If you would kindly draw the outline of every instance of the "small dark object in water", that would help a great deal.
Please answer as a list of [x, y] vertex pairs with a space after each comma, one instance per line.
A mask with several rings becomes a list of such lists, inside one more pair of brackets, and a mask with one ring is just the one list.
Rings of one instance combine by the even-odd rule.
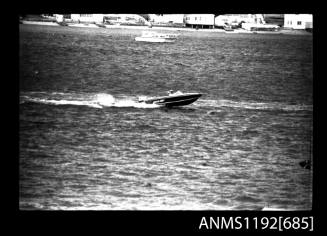
[[35, 70], [37, 71], [34, 71], [34, 76], [36, 79], [40, 77], [38, 77], [39, 71]]
[[223, 111], [219, 110], [210, 110], [212, 111], [208, 111], [207, 114], [207, 115], [214, 116], [218, 115], [220, 117], [225, 117], [225, 116], [227, 113]]
[[144, 186], [147, 187], [152, 187], [152, 184], [150, 183], [148, 183]]
[[61, 26], [67, 26], [69, 25], [65, 22], [56, 22]]
[[104, 24], [98, 24], [100, 23], [96, 24], [98, 27], [106, 28]]
[[219, 114], [219, 111], [215, 111], [213, 110], [206, 113], [209, 115], [215, 115]]
[[306, 161], [302, 161], [299, 163], [301, 167], [305, 168], [306, 169], [311, 169], [311, 161], [309, 160], [304, 160]]

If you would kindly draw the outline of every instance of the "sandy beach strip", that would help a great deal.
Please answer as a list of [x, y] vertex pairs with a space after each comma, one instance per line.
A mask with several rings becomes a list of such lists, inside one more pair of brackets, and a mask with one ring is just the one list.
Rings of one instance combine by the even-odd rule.
[[[222, 29], [202, 29], [188, 28], [166, 27], [158, 26], [154, 26], [150, 28], [149, 26], [138, 26], [116, 25], [103, 25], [103, 27], [101, 27], [95, 24], [91, 23], [90, 24], [84, 23], [67, 23], [68, 28], [69, 27], [73, 27], [94, 28], [98, 28], [119, 29], [126, 29], [141, 30], [154, 31], [158, 30], [171, 31], [178, 31], [199, 32], [206, 32], [235, 33], [253, 33], [253, 32], [241, 29], [242, 30], [237, 30], [230, 32], [228, 32]], [[60, 26], [58, 23], [52, 22], [27, 21], [22, 20], [22, 24], [44, 25], [59, 26]]]
[[56, 26], [60, 26], [58, 23], [54, 22], [48, 22], [34, 21], [30, 21], [22, 20], [21, 23], [24, 24], [39, 25], [45, 25]]
[[[236, 29], [233, 31], [226, 31], [223, 29], [206, 29], [184, 28], [172, 27], [152, 26], [151, 28], [148, 26], [139, 26], [117, 25], [106, 25], [102, 24], [99, 26], [93, 23], [71, 23], [67, 22], [67, 26], [70, 27], [96, 28], [121, 29], [128, 29], [153, 31], [159, 30], [168, 31], [177, 31], [200, 32], [216, 33], [239, 34], [277, 34], [300, 35], [308, 35], [313, 34], [307, 31], [303, 31], [288, 29], [282, 29], [278, 31], [250, 31], [243, 29]], [[37, 25], [60, 26], [58, 23], [54, 22], [29, 21], [23, 20], [22, 19], [21, 23], [24, 24]]]

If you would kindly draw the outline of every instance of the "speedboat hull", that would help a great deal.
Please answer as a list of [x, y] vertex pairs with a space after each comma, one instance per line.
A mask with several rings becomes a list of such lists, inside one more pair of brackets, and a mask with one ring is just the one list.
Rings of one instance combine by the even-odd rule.
[[178, 95], [174, 95], [159, 97], [147, 99], [139, 101], [139, 102], [143, 102], [147, 104], [153, 104], [165, 106], [167, 107], [182, 106], [188, 105], [196, 101], [198, 98], [202, 96], [202, 94], [198, 93], [188, 93], [186, 94]]

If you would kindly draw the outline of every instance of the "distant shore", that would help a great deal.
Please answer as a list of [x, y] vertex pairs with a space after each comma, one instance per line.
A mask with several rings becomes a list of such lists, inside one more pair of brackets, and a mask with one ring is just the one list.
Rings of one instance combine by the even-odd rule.
[[203, 32], [216, 32], [232, 34], [242, 33], [251, 34], [276, 34], [299, 35], [309, 35], [313, 34], [304, 30], [283, 29], [276, 31], [250, 31], [243, 29], [236, 29], [232, 31], [226, 31], [223, 29], [198, 29], [190, 28], [174, 27], [156, 26], [148, 27], [150, 26], [128, 25], [109, 25], [105, 24], [83, 23], [76, 23], [68, 22], [63, 26], [57, 22], [37, 21], [21, 20], [20, 22], [21, 24], [34, 25], [58, 26], [67, 27], [79, 27], [98, 28], [121, 29], [127, 29], [150, 30], [156, 30], [179, 31]]

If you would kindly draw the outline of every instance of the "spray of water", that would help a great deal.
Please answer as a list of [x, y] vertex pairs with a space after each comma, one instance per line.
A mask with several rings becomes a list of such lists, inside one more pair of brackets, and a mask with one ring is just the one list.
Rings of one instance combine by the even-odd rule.
[[56, 105], [72, 105], [87, 106], [95, 108], [116, 107], [123, 107], [146, 108], [158, 108], [162, 106], [153, 104], [147, 104], [143, 102], [139, 102], [135, 97], [116, 98], [110, 94], [103, 93], [91, 95], [89, 94], [79, 94], [47, 93], [41, 93], [43, 92], [36, 93], [31, 93], [21, 95], [20, 100], [20, 104], [28, 102]]

